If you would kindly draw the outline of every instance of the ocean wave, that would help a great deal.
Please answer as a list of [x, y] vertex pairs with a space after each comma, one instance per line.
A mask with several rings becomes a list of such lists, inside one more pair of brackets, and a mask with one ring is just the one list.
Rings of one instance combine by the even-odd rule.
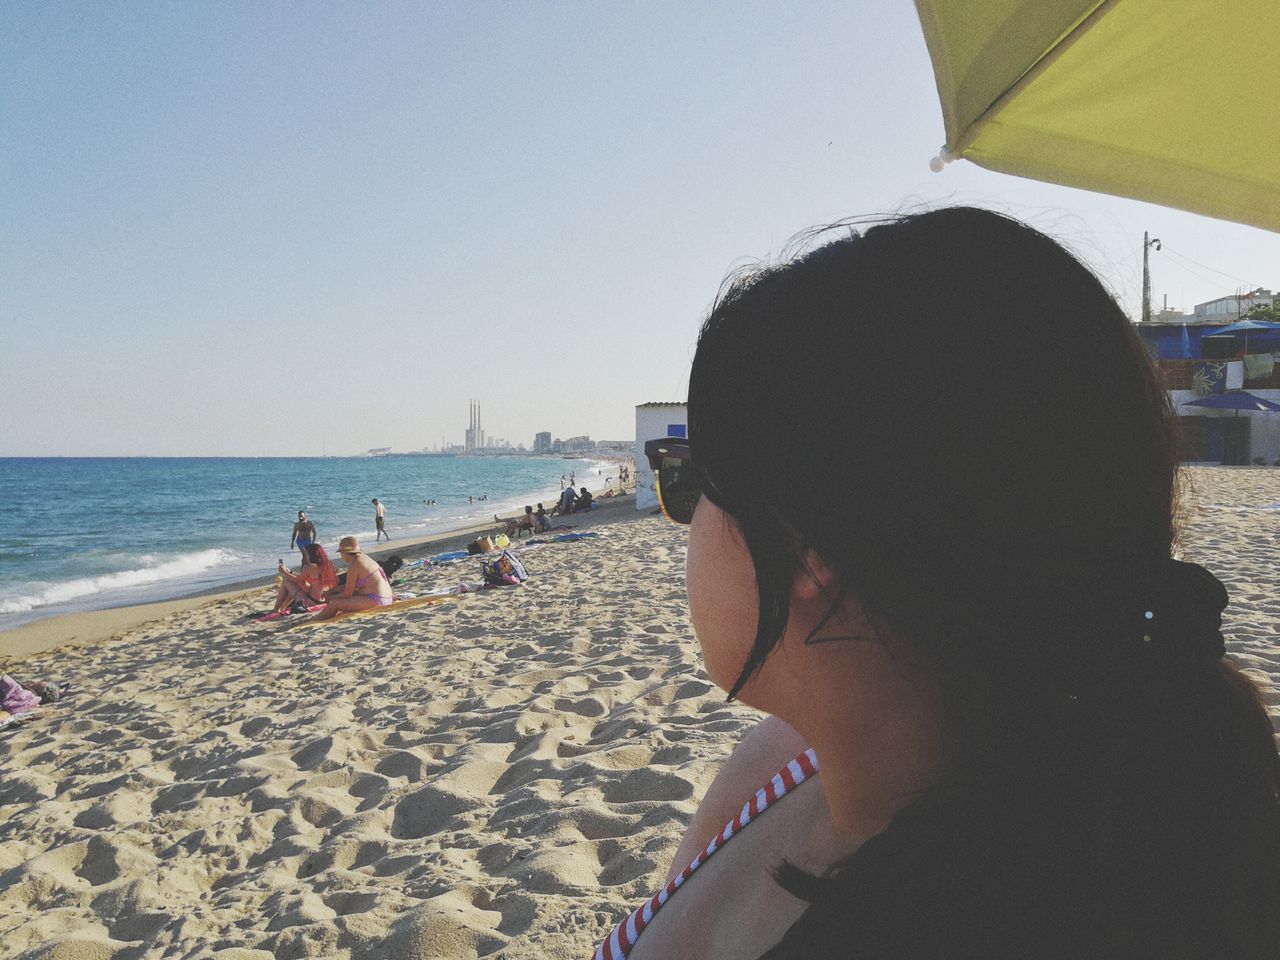
[[0, 614], [24, 613], [39, 608], [68, 602], [102, 593], [170, 580], [189, 578], [213, 568], [240, 560], [236, 553], [215, 547], [166, 560], [147, 555], [139, 559], [146, 565], [133, 569], [98, 576], [82, 578], [45, 586], [36, 592], [0, 600]]

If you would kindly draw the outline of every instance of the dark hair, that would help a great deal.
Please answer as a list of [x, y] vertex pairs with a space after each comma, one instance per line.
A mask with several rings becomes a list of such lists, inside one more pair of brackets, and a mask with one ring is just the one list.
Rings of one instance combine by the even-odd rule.
[[1007, 956], [1181, 956], [1196, 942], [1207, 956], [1262, 956], [1280, 937], [1280, 765], [1269, 723], [1251, 684], [1225, 662], [1203, 656], [1161, 669], [1132, 669], [1117, 655], [1114, 610], [1168, 562], [1176, 531], [1176, 420], [1136, 332], [1101, 283], [1059, 244], [1025, 225], [986, 210], [949, 208], [882, 221], [775, 267], [739, 274], [724, 285], [701, 332], [689, 387], [689, 437], [705, 494], [735, 520], [752, 558], [760, 603], [756, 639], [731, 697], [763, 663], [786, 629], [792, 584], [807, 548], [819, 554], [865, 610], [881, 642], [896, 644], [939, 681], [960, 757], [953, 774], [903, 810], [888, 828], [821, 880], [784, 866], [779, 879], [814, 903], [770, 957], [812, 956], [843, 943], [837, 957]]

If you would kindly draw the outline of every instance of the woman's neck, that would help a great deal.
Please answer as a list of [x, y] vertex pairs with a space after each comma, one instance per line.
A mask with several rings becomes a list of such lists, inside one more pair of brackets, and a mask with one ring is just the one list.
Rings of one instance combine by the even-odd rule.
[[832, 821], [840, 837], [856, 843], [884, 830], [897, 812], [938, 781], [947, 766], [951, 752], [942, 717], [942, 698], [936, 684], [924, 672], [908, 668], [879, 642], [832, 643], [824, 653], [824, 669], [807, 673], [808, 693], [794, 702], [795, 717], [786, 717], [814, 749], [820, 762], [822, 787]]

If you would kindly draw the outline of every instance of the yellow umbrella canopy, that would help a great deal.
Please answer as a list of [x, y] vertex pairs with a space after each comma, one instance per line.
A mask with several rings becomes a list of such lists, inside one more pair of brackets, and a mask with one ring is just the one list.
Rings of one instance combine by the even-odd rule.
[[1280, 87], [1280, 6], [1271, 0], [916, 0], [941, 102], [947, 139], [945, 153], [997, 171], [1143, 200], [1280, 231], [1280, 116], [1274, 102]]

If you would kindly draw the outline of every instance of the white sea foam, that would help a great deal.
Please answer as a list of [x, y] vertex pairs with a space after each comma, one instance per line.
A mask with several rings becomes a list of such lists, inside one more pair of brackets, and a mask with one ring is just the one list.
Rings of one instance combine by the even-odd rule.
[[1276, 512], [1280, 511], [1280, 503], [1274, 503], [1261, 506], [1246, 506], [1231, 504], [1206, 504], [1201, 507], [1202, 510], [1211, 511], [1221, 511], [1237, 513], [1262, 512]]
[[0, 600], [0, 614], [21, 613], [44, 607], [61, 604], [96, 595], [171, 580], [188, 579], [216, 567], [232, 563], [240, 559], [236, 554], [224, 549], [208, 549], [168, 559], [163, 559], [148, 555], [140, 559], [144, 565], [138, 568], [92, 577], [82, 578], [54, 584], [31, 584], [38, 589], [34, 592]]

